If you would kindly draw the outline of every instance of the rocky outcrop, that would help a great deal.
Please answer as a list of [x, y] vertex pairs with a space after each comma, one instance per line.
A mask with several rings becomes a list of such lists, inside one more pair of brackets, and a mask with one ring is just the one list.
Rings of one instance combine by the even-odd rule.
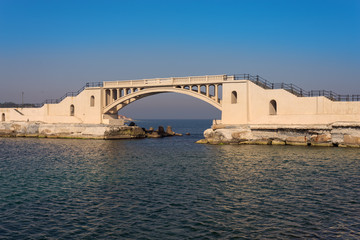
[[272, 125], [240, 125], [214, 126], [203, 133], [205, 138], [197, 143], [222, 144], [256, 144], [279, 145], [319, 146], [329, 146], [352, 147], [360, 147], [360, 123], [336, 123], [328, 125], [290, 125], [286, 126]]
[[173, 136], [182, 136], [182, 134], [176, 133], [173, 131], [171, 126], [168, 126], [166, 131], [164, 131], [164, 127], [159, 126], [157, 131], [151, 128], [147, 130], [138, 126], [133, 122], [128, 125], [116, 125], [94, 124], [69, 124], [61, 123], [53, 124], [38, 122], [13, 122], [0, 122], [0, 137], [30, 137], [53, 138], [68, 138], [91, 139], [124, 139], [147, 138], [145, 137], [154, 138], [159, 138]]
[[140, 127], [136, 126], [132, 126], [132, 127], [124, 125], [120, 126], [109, 125], [99, 124], [66, 124], [62, 123], [52, 124], [37, 122], [4, 122], [0, 124], [0, 137], [32, 137], [55, 138], [69, 138], [92, 139], [113, 139], [136, 138], [142, 138], [146, 137], [145, 133]]
[[150, 127], [149, 130], [146, 130], [146, 136], [149, 138], [158, 138], [174, 136], [182, 136], [182, 134], [178, 133], [176, 133], [173, 131], [171, 126], [167, 126], [166, 132], [163, 126], [159, 126], [157, 131], [155, 131], [153, 127]]

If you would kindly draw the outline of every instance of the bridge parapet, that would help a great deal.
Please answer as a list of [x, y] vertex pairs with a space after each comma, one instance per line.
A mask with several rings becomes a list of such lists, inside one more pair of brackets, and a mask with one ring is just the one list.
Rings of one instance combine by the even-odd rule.
[[163, 78], [145, 79], [139, 80], [117, 81], [107, 81], [103, 83], [104, 88], [131, 87], [136, 87], [159, 86], [169, 86], [176, 85], [197, 84], [220, 83], [229, 80], [234, 80], [234, 76], [222, 75], [209, 75], [207, 76], [201, 76], [181, 77]]

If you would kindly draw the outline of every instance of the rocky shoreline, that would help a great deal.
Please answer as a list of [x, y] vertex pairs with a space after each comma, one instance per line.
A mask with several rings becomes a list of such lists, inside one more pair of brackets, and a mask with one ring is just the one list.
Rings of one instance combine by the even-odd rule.
[[211, 129], [205, 130], [204, 135], [205, 139], [200, 140], [196, 143], [213, 144], [247, 144], [270, 145], [285, 145], [308, 146], [360, 147], [360, 123], [338, 122], [328, 125], [257, 125], [230, 125], [226, 126], [220, 125], [213, 125]]
[[84, 139], [129, 139], [152, 138], [158, 138], [174, 136], [182, 136], [182, 134], [176, 133], [172, 130], [171, 126], [167, 126], [166, 132], [162, 126], [159, 126], [158, 130], [151, 129], [147, 130], [134, 124], [126, 125], [115, 125], [93, 124], [69, 124], [59, 123], [53, 124], [38, 122], [15, 122], [4, 122], [0, 123], [0, 137], [23, 137], [46, 138], [61, 138]]

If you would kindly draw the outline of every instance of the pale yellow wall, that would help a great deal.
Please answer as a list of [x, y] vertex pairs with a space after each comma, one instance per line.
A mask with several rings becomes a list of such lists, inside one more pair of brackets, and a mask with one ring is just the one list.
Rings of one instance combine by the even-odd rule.
[[[64, 99], [64, 100], [57, 104], [46, 104], [40, 108], [17, 108], [23, 115], [19, 114], [14, 108], [0, 108], [0, 122], [2, 113], [5, 113], [6, 117], [6, 121], [38, 121], [50, 123], [102, 123], [101, 104], [101, 88], [88, 88], [81, 92], [78, 96], [74, 97], [68, 97]], [[70, 116], [70, 107], [73, 103], [75, 109], [74, 116]], [[90, 108], [90, 100], [91, 96], [95, 96], [94, 106]]]
[[[323, 97], [298, 97], [282, 89], [264, 89], [249, 81], [244, 80], [240, 81], [223, 82], [223, 102], [222, 123], [225, 124], [327, 124], [340, 121], [360, 121], [360, 102], [335, 102]], [[269, 102], [274, 99], [277, 103], [277, 115], [270, 115], [269, 110]], [[235, 90], [238, 94], [238, 104], [231, 104], [231, 92]]]
[[[47, 104], [44, 106], [46, 109], [46, 113], [45, 122], [63, 122], [86, 123], [101, 123], [101, 103], [100, 105], [101, 97], [101, 88], [89, 88], [81, 92], [78, 96], [74, 97], [68, 97], [58, 104]], [[94, 107], [90, 107], [90, 100], [91, 96], [95, 96], [95, 103]], [[74, 117], [70, 116], [70, 105], [74, 105], [75, 110], [74, 113]]]
[[[222, 122], [229, 124], [233, 124], [246, 123], [247, 121], [248, 110], [247, 107], [247, 81], [240, 81], [236, 82], [232, 82], [223, 84], [222, 90], [223, 88], [222, 111]], [[237, 91], [237, 103], [233, 104], [231, 102], [231, 97], [232, 91]]]

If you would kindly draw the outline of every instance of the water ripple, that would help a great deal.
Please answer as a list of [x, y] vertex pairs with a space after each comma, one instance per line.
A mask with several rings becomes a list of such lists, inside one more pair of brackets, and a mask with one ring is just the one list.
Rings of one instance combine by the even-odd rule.
[[6, 239], [65, 239], [69, 238], [102, 239], [264, 239], [270, 238], [281, 239], [360, 239], [360, 153], [355, 149], [260, 146], [213, 146], [192, 144], [195, 138], [149, 139], [138, 141], [88, 141], [49, 139], [0, 139], [0, 237]]

